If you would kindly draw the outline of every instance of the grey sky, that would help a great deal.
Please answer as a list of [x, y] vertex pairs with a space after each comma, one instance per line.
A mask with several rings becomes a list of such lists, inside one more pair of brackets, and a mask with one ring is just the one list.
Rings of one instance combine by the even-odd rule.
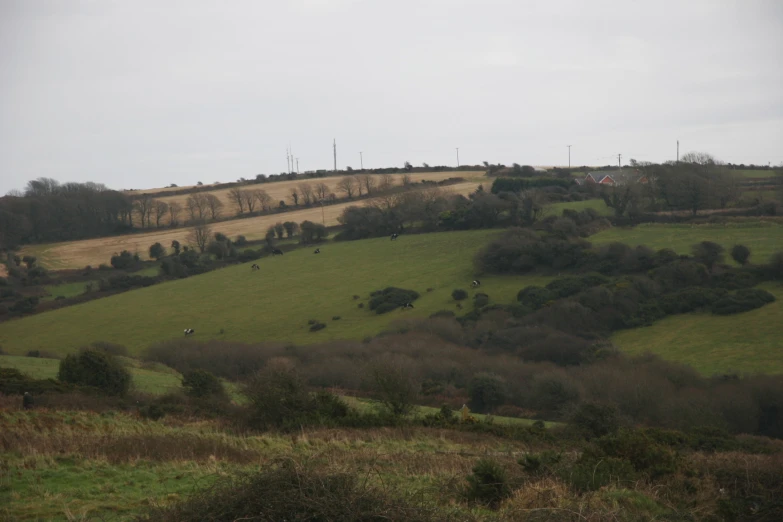
[[678, 137], [683, 151], [703, 150], [731, 163], [783, 163], [783, 2], [776, 0], [631, 1], [291, 0], [221, 1], [191, 0], [0, 0], [0, 194], [42, 175], [64, 181], [97, 181], [118, 189], [232, 180], [286, 170], [285, 149], [290, 141], [303, 170], [332, 167], [332, 137], [338, 142], [338, 167], [359, 166], [359, 151], [363, 151], [366, 168], [414, 163], [455, 164], [455, 147], [460, 147], [460, 163], [498, 162], [549, 165], [567, 163], [567, 144], [572, 144], [572, 165], [617, 163], [616, 155], [650, 161], [673, 160]]

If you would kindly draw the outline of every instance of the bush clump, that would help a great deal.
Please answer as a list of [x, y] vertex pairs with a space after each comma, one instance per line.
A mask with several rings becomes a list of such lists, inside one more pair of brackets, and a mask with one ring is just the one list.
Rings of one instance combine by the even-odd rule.
[[547, 303], [557, 299], [557, 294], [547, 288], [543, 288], [536, 286], [529, 286], [519, 291], [517, 298], [520, 304], [529, 308], [532, 310], [537, 310], [543, 307]]
[[186, 372], [183, 376], [182, 385], [185, 390], [186, 395], [197, 398], [214, 397], [225, 397], [225, 390], [223, 384], [220, 379], [208, 371], [199, 369]]
[[472, 474], [467, 477], [468, 485], [466, 491], [467, 500], [481, 503], [496, 509], [500, 502], [511, 495], [512, 490], [510, 486], [506, 471], [499, 463], [491, 459], [481, 459], [476, 463], [472, 469]]
[[742, 289], [737, 291], [733, 294], [723, 297], [715, 302], [712, 307], [712, 313], [718, 315], [727, 315], [740, 313], [758, 308], [775, 301], [775, 296], [767, 291], [756, 288], [751, 288], [747, 289]]
[[477, 308], [482, 308], [489, 304], [489, 296], [484, 293], [478, 293], [473, 297], [474, 307]]
[[452, 298], [456, 301], [460, 301], [466, 299], [468, 296], [468, 292], [463, 289], [454, 289], [451, 294]]
[[221, 479], [210, 487], [192, 495], [187, 500], [162, 508], [156, 508], [149, 514], [151, 519], [163, 522], [200, 522], [205, 520], [332, 521], [433, 522], [442, 518], [434, 507], [427, 507], [422, 503], [399, 497], [393, 492], [369, 485], [367, 481], [350, 474], [315, 469], [311, 464], [281, 459], [258, 472], [238, 475]]
[[76, 385], [94, 387], [111, 396], [124, 396], [129, 390], [132, 380], [130, 372], [115, 358], [104, 351], [93, 349], [87, 349], [75, 354], [69, 355], [59, 363], [58, 380]]
[[417, 291], [392, 287], [388, 287], [383, 290], [372, 292], [369, 304], [370, 310], [374, 310], [377, 314], [382, 314], [403, 306], [418, 299], [419, 295]]

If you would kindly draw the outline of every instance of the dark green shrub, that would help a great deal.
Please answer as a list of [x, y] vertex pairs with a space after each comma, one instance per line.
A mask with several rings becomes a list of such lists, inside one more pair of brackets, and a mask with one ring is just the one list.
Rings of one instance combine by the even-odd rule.
[[744, 266], [748, 261], [751, 252], [746, 246], [739, 244], [733, 246], [730, 253], [732, 258], [739, 264]]
[[505, 381], [500, 377], [496, 375], [487, 373], [479, 373], [471, 379], [468, 390], [472, 409], [479, 412], [488, 412], [504, 403], [507, 397], [507, 389]]
[[581, 403], [570, 416], [569, 423], [589, 439], [609, 435], [618, 431], [620, 424], [618, 411], [615, 406], [590, 403]]
[[715, 302], [712, 307], [712, 313], [718, 315], [727, 315], [740, 313], [758, 308], [775, 301], [775, 296], [764, 290], [756, 288], [742, 289], [732, 294], [723, 297]]
[[506, 471], [499, 463], [491, 459], [481, 459], [476, 463], [472, 469], [472, 474], [466, 477], [468, 484], [466, 491], [467, 500], [481, 503], [493, 508], [497, 507], [501, 501], [510, 496], [512, 492], [508, 479]]
[[557, 294], [548, 289], [536, 286], [529, 286], [519, 291], [517, 298], [521, 305], [525, 306], [533, 310], [537, 310], [544, 306], [547, 303], [556, 299], [557, 299]]
[[412, 302], [418, 299], [419, 295], [416, 291], [403, 289], [392, 287], [388, 287], [382, 290], [371, 293], [371, 298], [369, 302], [369, 308], [379, 314], [385, 313], [405, 305], [407, 303]]
[[225, 390], [223, 384], [218, 377], [205, 370], [198, 369], [184, 373], [182, 381], [182, 385], [185, 390], [186, 395], [193, 397], [202, 398], [212, 396], [222, 397], [225, 396]]
[[473, 303], [475, 308], [482, 308], [489, 304], [489, 296], [484, 293], [477, 293], [473, 298]]
[[628, 460], [610, 457], [601, 457], [583, 454], [570, 469], [561, 469], [560, 474], [561, 478], [577, 491], [581, 492], [594, 491], [611, 484], [627, 484], [636, 480], [637, 476], [633, 466]]
[[561, 460], [561, 454], [551, 450], [547, 450], [540, 453], [528, 453], [521, 459], [518, 462], [528, 474], [535, 476], [540, 476], [554, 472], [554, 468]]
[[324, 329], [327, 325], [323, 323], [319, 322], [316, 322], [310, 326], [309, 329], [310, 332], [315, 332]]
[[710, 307], [717, 301], [728, 293], [726, 290], [701, 287], [690, 287], [662, 296], [658, 301], [658, 305], [662, 311], [669, 315], [686, 313]]
[[454, 289], [451, 294], [452, 298], [456, 301], [460, 301], [466, 299], [468, 296], [468, 292], [463, 289]]
[[761, 282], [759, 275], [747, 269], [733, 269], [712, 276], [711, 282], [711, 286], [727, 290], [736, 290], [744, 288], [751, 288]]
[[108, 395], [119, 396], [125, 395], [129, 390], [132, 380], [130, 372], [115, 358], [105, 352], [93, 349], [88, 349], [68, 356], [60, 362], [58, 377], [60, 381], [82, 386], [89, 386], [99, 389]]
[[141, 417], [147, 419], [155, 420], [156, 421], [164, 417], [166, 413], [163, 407], [156, 403], [152, 403], [143, 406], [139, 408], [138, 412]]
[[29, 314], [35, 312], [37, 306], [39, 301], [39, 298], [35, 296], [31, 296], [20, 299], [14, 303], [15, 304], [8, 309], [12, 313], [21, 315], [24, 314]]
[[557, 279], [546, 285], [546, 289], [549, 290], [561, 298], [568, 297], [576, 294], [590, 287], [608, 283], [610, 279], [600, 274], [591, 274], [580, 277], [566, 277]]
[[120, 356], [129, 357], [129, 352], [127, 347], [118, 344], [101, 341], [97, 341], [99, 342], [94, 342], [89, 345], [89, 348], [102, 351], [110, 355], [115, 356]]
[[243, 246], [247, 245], [248, 241], [244, 235], [238, 235], [234, 242], [235, 246]]
[[124, 250], [118, 255], [112, 256], [110, 261], [112, 266], [116, 269], [125, 269], [129, 268], [135, 264], [134, 256], [130, 251]]
[[149, 247], [149, 257], [152, 259], [159, 260], [166, 255], [165, 249], [158, 241]]
[[702, 241], [692, 247], [693, 256], [695, 260], [707, 266], [708, 270], [712, 271], [714, 265], [722, 262], [724, 258], [724, 248], [719, 244], [708, 241]]
[[617, 433], [605, 436], [597, 440], [596, 444], [602, 455], [622, 459], [630, 463], [637, 472], [644, 473], [652, 479], [671, 474], [677, 471], [679, 460], [676, 454], [670, 449], [657, 443], [642, 431], [636, 430], [621, 430]]

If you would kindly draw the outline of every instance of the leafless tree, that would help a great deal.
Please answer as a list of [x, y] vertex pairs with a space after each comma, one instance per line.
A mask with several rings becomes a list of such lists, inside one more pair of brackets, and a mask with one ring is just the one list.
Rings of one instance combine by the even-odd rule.
[[209, 210], [210, 216], [213, 221], [219, 219], [224, 205], [222, 201], [218, 197], [213, 194], [206, 194], [205, 197], [207, 206]]
[[266, 211], [270, 209], [272, 204], [272, 198], [264, 189], [258, 189], [252, 192], [255, 199], [261, 207], [261, 211]]
[[394, 178], [391, 174], [386, 173], [379, 175], [378, 189], [381, 191], [387, 191], [391, 189], [394, 185]]
[[212, 229], [205, 222], [201, 221], [193, 227], [187, 237], [189, 243], [198, 247], [200, 252], [204, 253], [212, 235]]
[[186, 201], [186, 207], [190, 215], [191, 221], [203, 221], [207, 214], [207, 208], [208, 210], [205, 194], [197, 193], [188, 197]]
[[228, 199], [235, 204], [238, 216], [244, 213], [245, 205], [245, 191], [238, 187], [234, 187], [228, 193]]
[[149, 226], [150, 222], [150, 218], [153, 208], [153, 200], [148, 194], [142, 194], [135, 199], [134, 204], [134, 209], [139, 217], [141, 223], [141, 227]]
[[242, 196], [244, 203], [245, 207], [249, 213], [253, 212], [256, 204], [256, 200], [254, 192], [250, 190], [242, 190]]
[[298, 206], [299, 198], [299, 191], [297, 187], [292, 187], [290, 190], [289, 198], [290, 198], [294, 206]]
[[412, 183], [412, 179], [410, 175], [406, 173], [405, 175], [404, 173], [401, 179], [402, 185], [405, 187], [409, 187]]
[[312, 203], [314, 198], [314, 194], [312, 186], [308, 183], [303, 183], [299, 185], [299, 191], [304, 205], [308, 206]]
[[323, 182], [318, 182], [315, 187], [315, 193], [318, 199], [322, 201], [326, 199], [330, 191], [328, 185]]
[[153, 212], [155, 217], [156, 227], [160, 228], [162, 219], [168, 213], [169, 205], [165, 201], [159, 200], [153, 200]]
[[345, 194], [348, 199], [352, 198], [355, 190], [356, 182], [354, 177], [348, 176], [343, 176], [337, 184], [337, 190]]
[[170, 226], [174, 227], [174, 226], [178, 225], [178, 218], [182, 210], [182, 206], [177, 202], [171, 202], [168, 209], [169, 211], [170, 222]]
[[363, 186], [361, 177], [357, 175], [356, 174], [353, 178], [354, 182], [354, 186], [356, 190], [357, 196], [360, 197], [363, 195]]
[[376, 179], [373, 175], [365, 174], [360, 177], [361, 183], [365, 189], [365, 193], [369, 196], [373, 193], [376, 185]]

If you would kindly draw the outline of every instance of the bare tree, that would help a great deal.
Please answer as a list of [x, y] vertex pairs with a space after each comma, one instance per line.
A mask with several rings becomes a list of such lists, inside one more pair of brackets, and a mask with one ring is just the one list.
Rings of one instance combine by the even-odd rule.
[[354, 178], [350, 176], [343, 176], [337, 184], [337, 190], [345, 194], [348, 199], [352, 198], [355, 190], [356, 182]]
[[406, 173], [402, 176], [401, 181], [403, 186], [405, 187], [409, 187], [412, 183], [412, 179], [410, 175]]
[[328, 186], [323, 182], [318, 182], [315, 187], [315, 192], [317, 199], [322, 201], [326, 199], [330, 191]]
[[159, 200], [153, 200], [153, 209], [157, 228], [160, 228], [162, 219], [168, 213], [169, 205], [165, 201]]
[[289, 198], [290, 198], [294, 206], [298, 206], [299, 198], [299, 192], [297, 188], [298, 187], [292, 187], [290, 190]]
[[387, 191], [394, 187], [394, 178], [391, 174], [385, 173], [379, 176], [378, 190], [383, 191]]
[[171, 202], [169, 205], [170, 226], [174, 227], [174, 226], [178, 225], [178, 217], [182, 210], [182, 206], [176, 202]]
[[206, 249], [212, 235], [212, 229], [203, 221], [195, 225], [191, 230], [187, 237], [189, 243], [199, 248], [199, 251], [203, 253]]
[[228, 199], [235, 204], [238, 216], [244, 213], [245, 203], [245, 191], [238, 187], [234, 187], [228, 193]]
[[190, 219], [195, 222], [204, 220], [207, 214], [207, 204], [205, 194], [197, 193], [188, 197], [186, 201], [186, 207], [190, 215]]
[[357, 175], [352, 177], [354, 181], [354, 186], [356, 190], [358, 197], [361, 197], [363, 194], [363, 186], [361, 177]]
[[209, 210], [210, 216], [213, 221], [219, 219], [224, 205], [222, 201], [215, 195], [210, 193], [205, 195], [206, 203]]
[[149, 226], [150, 217], [153, 209], [153, 200], [148, 194], [142, 194], [135, 199], [134, 204], [134, 209], [139, 217], [141, 223], [141, 227]]
[[245, 207], [249, 213], [253, 212], [256, 204], [256, 200], [254, 192], [250, 190], [242, 190], [242, 198], [244, 202]]
[[376, 184], [376, 180], [374, 176], [367, 174], [363, 174], [365, 175], [360, 176], [361, 182], [364, 188], [367, 195], [370, 196], [374, 190]]
[[304, 205], [308, 206], [312, 203], [314, 198], [314, 194], [312, 186], [308, 183], [303, 183], [299, 185], [299, 191]]
[[272, 197], [263, 189], [259, 189], [252, 192], [254, 197], [260, 206], [262, 211], [266, 211], [270, 209], [273, 201]]

